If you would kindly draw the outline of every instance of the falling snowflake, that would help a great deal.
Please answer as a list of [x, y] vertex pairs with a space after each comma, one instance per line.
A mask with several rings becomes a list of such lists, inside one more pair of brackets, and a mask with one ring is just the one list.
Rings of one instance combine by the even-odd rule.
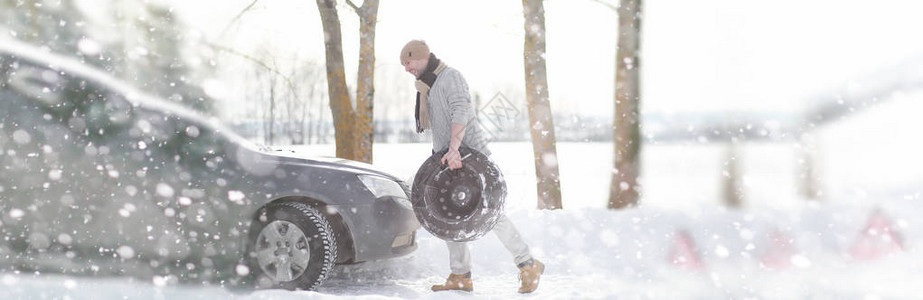
[[25, 214], [25, 212], [23, 210], [16, 208], [12, 209], [11, 209], [9, 213], [9, 216], [15, 219], [19, 219], [23, 217]]
[[239, 204], [243, 204], [243, 200], [245, 197], [244, 193], [240, 191], [236, 190], [230, 190], [232, 191], [228, 191], [228, 200], [235, 203]]
[[119, 247], [116, 251], [117, 254], [121, 257], [125, 259], [130, 259], [134, 257], [135, 256], [135, 252], [133, 248], [125, 245]]
[[159, 183], [156, 188], [156, 190], [157, 194], [161, 196], [166, 198], [171, 197], [174, 195], [174, 189], [169, 185], [165, 183]]

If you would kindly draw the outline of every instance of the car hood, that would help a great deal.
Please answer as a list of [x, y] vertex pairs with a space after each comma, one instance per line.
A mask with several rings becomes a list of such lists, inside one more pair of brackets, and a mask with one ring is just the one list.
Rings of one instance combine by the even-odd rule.
[[326, 166], [346, 171], [358, 173], [368, 173], [386, 177], [395, 181], [404, 182], [392, 173], [383, 169], [367, 163], [340, 158], [327, 156], [319, 156], [296, 148], [278, 147], [273, 146], [266, 153], [279, 157], [292, 159], [305, 160], [309, 161], [313, 164]]

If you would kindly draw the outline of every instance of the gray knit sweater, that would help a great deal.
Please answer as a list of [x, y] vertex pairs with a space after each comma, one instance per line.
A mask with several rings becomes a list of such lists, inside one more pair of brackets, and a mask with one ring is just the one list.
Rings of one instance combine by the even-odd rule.
[[447, 148], [450, 144], [451, 124], [458, 123], [466, 126], [466, 133], [460, 145], [471, 148], [489, 156], [491, 153], [487, 147], [487, 141], [484, 133], [476, 117], [477, 113], [472, 103], [467, 83], [461, 73], [452, 67], [446, 67], [439, 75], [431, 88], [427, 97], [427, 107], [429, 111], [433, 144], [433, 151], [437, 152]]

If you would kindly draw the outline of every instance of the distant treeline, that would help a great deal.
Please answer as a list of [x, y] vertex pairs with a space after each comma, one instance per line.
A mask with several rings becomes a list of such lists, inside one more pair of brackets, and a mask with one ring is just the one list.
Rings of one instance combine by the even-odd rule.
[[[664, 143], [693, 141], [703, 143], [732, 141], [764, 141], [777, 142], [795, 140], [802, 128], [799, 128], [800, 120], [795, 117], [782, 114], [687, 113], [681, 114], [655, 114], [642, 114], [642, 130], [644, 142]], [[574, 115], [555, 115], [555, 133], [559, 142], [612, 142], [611, 118], [599, 117], [582, 117]], [[334, 141], [333, 128], [328, 119], [314, 121], [308, 120], [289, 123], [277, 121], [272, 126], [275, 130], [275, 145], [299, 144], [328, 144]], [[410, 118], [403, 120], [376, 120], [374, 127], [375, 143], [405, 143], [424, 142], [429, 140], [426, 134], [417, 134], [414, 130], [414, 121]], [[491, 141], [502, 142], [522, 142], [530, 140], [526, 117], [507, 120], [503, 127], [499, 128], [483, 115], [478, 118], [490, 137]], [[230, 126], [238, 133], [251, 140], [261, 142], [265, 140], [266, 123], [258, 120], [237, 121]]]

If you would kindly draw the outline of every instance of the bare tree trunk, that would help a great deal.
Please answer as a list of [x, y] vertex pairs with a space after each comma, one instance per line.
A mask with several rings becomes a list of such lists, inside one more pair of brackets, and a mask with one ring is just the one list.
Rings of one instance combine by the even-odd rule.
[[812, 133], [802, 133], [800, 140], [801, 146], [798, 151], [799, 169], [798, 169], [800, 180], [799, 191], [805, 199], [812, 200], [819, 200], [823, 194], [820, 184], [816, 165], [817, 161], [815, 155], [819, 152], [817, 148], [817, 143]]
[[373, 79], [374, 69], [374, 47], [375, 27], [377, 20], [378, 0], [366, 0], [360, 8], [356, 6], [350, 1], [346, 2], [354, 8], [360, 19], [360, 55], [356, 104], [356, 109], [352, 107], [349, 90], [346, 84], [341, 32], [335, 0], [317, 0], [325, 36], [325, 45], [328, 88], [337, 146], [337, 157], [372, 163], [372, 136], [374, 83]]
[[[300, 89], [294, 88], [289, 90], [289, 96], [284, 98], [286, 107], [285, 112], [286, 117], [285, 120], [284, 129], [289, 140], [288, 143], [291, 145], [301, 144], [298, 136], [300, 132], [297, 121], [298, 121], [298, 101], [300, 101]], [[287, 77], [295, 79], [299, 79], [298, 74], [305, 71], [292, 69]], [[292, 60], [296, 61], [297, 58]]]
[[523, 0], [525, 38], [524, 45], [524, 57], [526, 92], [528, 107], [537, 183], [538, 200], [537, 207], [541, 209], [562, 209], [560, 182], [554, 128], [549, 99], [545, 58], [545, 25], [544, 10], [542, 0]]
[[641, 19], [641, 0], [621, 0], [617, 9], [619, 17], [618, 41], [616, 62], [614, 130], [614, 168], [610, 188], [609, 209], [618, 209], [638, 205], [640, 187], [637, 182], [640, 174], [640, 151], [641, 143], [639, 107], [640, 99], [639, 87]]
[[741, 170], [739, 166], [740, 160], [739, 150], [732, 140], [728, 142], [728, 143], [724, 166], [724, 172], [722, 172], [722, 183], [724, 204], [729, 208], [738, 209], [742, 207], [744, 199]]
[[[302, 104], [300, 117], [298, 121], [300, 133], [300, 137], [299, 137], [303, 144], [309, 144], [309, 129], [308, 125], [309, 115], [309, 110], [310, 100], [313, 94], [313, 85], [309, 85], [309, 90], [304, 94], [300, 100]], [[313, 80], [312, 78], [315, 73], [311, 72], [311, 75], [304, 78], [308, 80]]]
[[358, 139], [357, 160], [370, 163], [373, 161], [373, 147], [374, 137], [373, 126], [374, 90], [375, 40], [378, 6], [378, 0], [364, 0], [362, 7], [356, 7], [351, 1], [347, 1], [356, 11], [360, 19], [360, 49], [357, 81], [356, 114], [356, 122]]
[[275, 106], [276, 102], [275, 95], [276, 77], [272, 74], [269, 75], [270, 81], [269, 85], [270, 89], [269, 100], [268, 133], [268, 138], [267, 145], [273, 145], [274, 143], [275, 129], [274, 125], [275, 117]]
[[346, 85], [344, 60], [342, 52], [342, 41], [340, 25], [335, 0], [317, 0], [317, 4], [321, 17], [325, 40], [326, 68], [330, 105], [335, 129], [336, 147], [336, 156], [341, 158], [352, 159], [356, 157], [355, 152], [353, 116], [354, 112], [350, 102], [349, 90]]
[[316, 140], [318, 144], [324, 144], [327, 142], [326, 137], [326, 133], [325, 129], [324, 124], [326, 124], [323, 119], [326, 114], [324, 112], [324, 108], [323, 103], [319, 100], [317, 108], [317, 116], [316, 129], [315, 131], [317, 136], [317, 140]]

